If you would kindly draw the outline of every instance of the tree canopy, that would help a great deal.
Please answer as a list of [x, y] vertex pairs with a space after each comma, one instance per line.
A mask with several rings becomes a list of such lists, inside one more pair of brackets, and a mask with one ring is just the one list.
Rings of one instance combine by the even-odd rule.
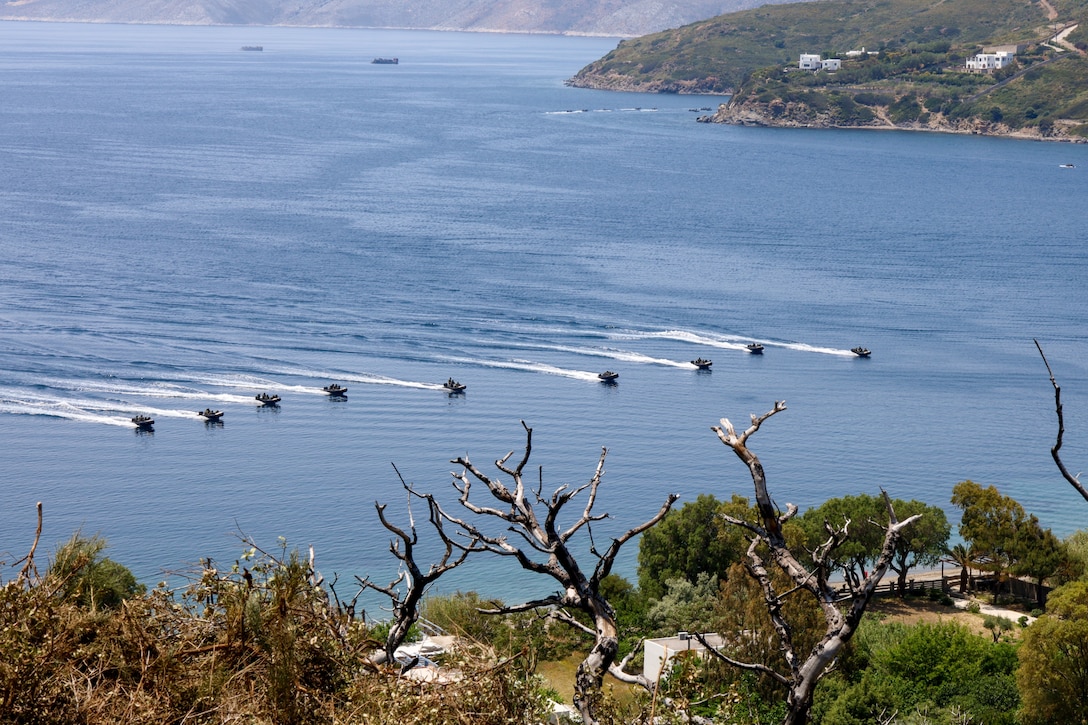
[[[846, 521], [850, 522], [850, 536], [836, 551], [833, 567], [845, 570], [847, 576], [857, 579], [865, 576], [880, 555], [888, 519], [888, 510], [882, 498], [866, 494], [831, 499], [819, 506], [807, 510], [800, 519], [806, 535], [806, 546], [813, 549], [828, 538], [827, 527], [841, 525]], [[944, 511], [939, 507], [915, 500], [907, 501], [896, 499], [891, 502], [897, 515], [908, 517], [917, 514], [921, 517], [897, 542], [889, 567], [897, 573], [900, 592], [904, 592], [909, 571], [918, 566], [931, 566], [937, 564], [946, 548], [951, 528]]]
[[1078, 581], [1066, 585], [1052, 592], [1048, 600], [1047, 613], [1026, 629], [1018, 654], [1020, 662], [1017, 678], [1022, 698], [1021, 725], [1046, 725], [1050, 723], [1088, 724], [1088, 582]]
[[652, 599], [659, 599], [665, 595], [668, 581], [679, 578], [696, 585], [700, 573], [723, 577], [732, 563], [741, 560], [747, 547], [747, 542], [739, 528], [731, 525], [723, 518], [723, 513], [745, 519], [750, 508], [747, 498], [734, 495], [729, 502], [721, 501], [711, 494], [700, 494], [695, 501], [685, 503], [680, 509], [674, 509], [656, 526], [642, 534], [638, 554], [638, 580], [641, 593]]
[[1003, 495], [992, 485], [985, 488], [969, 479], [954, 486], [952, 502], [963, 511], [959, 532], [979, 556], [978, 567], [991, 571], [1002, 581], [1010, 574], [1032, 577], [1036, 583], [1038, 604], [1043, 605], [1042, 581], [1063, 571], [1072, 571], [1077, 567], [1076, 560], [1070, 557], [1064, 544], [1048, 529], [1043, 529], [1037, 517], [1026, 513], [1022, 506], [1011, 497]]

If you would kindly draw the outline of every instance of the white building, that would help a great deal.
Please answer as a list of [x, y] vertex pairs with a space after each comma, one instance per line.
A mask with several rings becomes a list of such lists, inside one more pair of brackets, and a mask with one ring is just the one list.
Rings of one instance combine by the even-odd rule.
[[[643, 676], [653, 682], [657, 682], [663, 671], [667, 673], [669, 660], [675, 655], [688, 652], [696, 653], [696, 656], [703, 657], [706, 648], [696, 639], [694, 633], [681, 632], [675, 637], [651, 639], [644, 640], [644, 663]], [[724, 644], [722, 637], [714, 633], [708, 633], [703, 635], [707, 642], [715, 647], [720, 647]]]
[[801, 54], [798, 66], [800, 70], [818, 71], [822, 70], [829, 71], [835, 71], [841, 68], [841, 59], [821, 59], [821, 56], [817, 54]]
[[991, 73], [995, 70], [1001, 69], [1009, 65], [1014, 60], [1015, 53], [1007, 51], [1001, 51], [993, 53], [980, 53], [966, 60], [966, 69], [969, 71]]

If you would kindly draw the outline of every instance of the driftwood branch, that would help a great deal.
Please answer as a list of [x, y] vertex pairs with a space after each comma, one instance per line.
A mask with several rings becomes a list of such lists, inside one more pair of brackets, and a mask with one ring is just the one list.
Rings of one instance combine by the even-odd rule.
[[1080, 481], [1078, 476], [1071, 473], [1064, 464], [1059, 453], [1063, 443], [1064, 429], [1063, 409], [1061, 399], [1061, 390], [1038, 340], [1033, 340], [1040, 354], [1047, 369], [1051, 383], [1055, 393], [1055, 406], [1058, 428], [1055, 445], [1051, 449], [1051, 454], [1062, 477], [1088, 502], [1088, 490]]

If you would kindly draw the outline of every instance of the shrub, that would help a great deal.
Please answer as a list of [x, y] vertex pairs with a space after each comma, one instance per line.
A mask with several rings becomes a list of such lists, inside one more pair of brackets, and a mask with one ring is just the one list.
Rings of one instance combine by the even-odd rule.
[[116, 608], [125, 600], [144, 593], [146, 589], [127, 567], [100, 555], [107, 546], [106, 540], [99, 536], [86, 537], [77, 532], [64, 544], [58, 548], [45, 576], [56, 583], [59, 596], [91, 610]]
[[[444, 686], [425, 686], [400, 674], [399, 667], [376, 666], [371, 656], [381, 647], [350, 608], [334, 600], [298, 552], [268, 554], [254, 546], [229, 568], [221, 569], [208, 560], [189, 575], [188, 585], [174, 591], [162, 586], [146, 593], [130, 593], [126, 577], [116, 578], [117, 566], [96, 570], [105, 541], [76, 536], [60, 549], [47, 573], [40, 577], [23, 574], [0, 586], [0, 721], [7, 725], [96, 725], [100, 723], [233, 722], [303, 725], [331, 725], [338, 722], [529, 724], [543, 721], [547, 710], [544, 691], [528, 656], [497, 658], [491, 648], [467, 643], [444, 662], [445, 670], [456, 674]], [[125, 597], [112, 609], [105, 608], [103, 595], [119, 580]]]

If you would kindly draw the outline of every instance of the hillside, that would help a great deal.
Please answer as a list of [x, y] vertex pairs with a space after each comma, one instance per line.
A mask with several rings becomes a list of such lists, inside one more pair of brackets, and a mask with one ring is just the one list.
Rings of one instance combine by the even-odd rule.
[[27, 20], [197, 25], [265, 25], [398, 28], [620, 36], [638, 36], [725, 13], [760, 5], [764, 0], [603, 0], [301, 0], [294, 2], [275, 0], [9, 0], [0, 4], [0, 20]]
[[718, 112], [699, 121], [749, 125], [807, 127], [870, 127], [1016, 136], [1041, 140], [1088, 141], [1088, 63], [1083, 50], [1056, 50], [1056, 45], [1038, 44], [1019, 51], [1013, 64], [992, 74], [965, 73], [964, 60], [938, 46], [926, 51], [886, 53], [844, 62], [840, 71], [815, 73], [777, 66], [757, 71]]
[[577, 87], [656, 92], [726, 93], [739, 88], [753, 71], [763, 67], [796, 65], [800, 53], [841, 53], [854, 49], [895, 51], [937, 42], [947, 42], [953, 48], [974, 53], [983, 44], [1035, 42], [1046, 38], [1058, 27], [1088, 18], [1088, 0], [1057, 0], [1044, 5], [1021, 0], [823, 0], [819, 2], [768, 6], [733, 13], [669, 30], [621, 42], [614, 51], [580, 71], [569, 83]]

